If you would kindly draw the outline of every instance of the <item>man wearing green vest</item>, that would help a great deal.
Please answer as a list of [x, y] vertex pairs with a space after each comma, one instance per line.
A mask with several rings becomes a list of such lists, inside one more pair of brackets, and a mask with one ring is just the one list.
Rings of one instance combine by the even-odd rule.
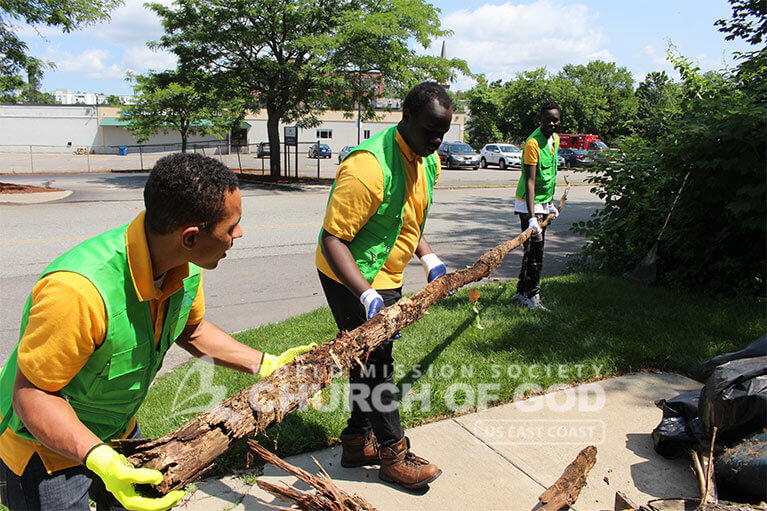
[[[452, 102], [442, 86], [425, 81], [411, 89], [402, 104], [402, 119], [397, 126], [386, 129], [356, 147], [340, 165], [330, 195], [316, 253], [316, 263], [324, 293], [340, 330], [353, 330], [384, 307], [394, 304], [402, 296], [402, 272], [415, 254], [421, 259], [429, 282], [446, 274], [446, 267], [433, 252], [422, 233], [440, 170], [439, 160], [435, 152], [450, 127], [452, 118]], [[409, 442], [401, 426], [393, 374], [392, 343], [390, 339], [371, 353], [364, 367], [355, 366], [350, 371], [350, 398], [351, 416], [341, 436], [343, 450], [341, 464], [347, 467], [380, 464], [379, 478], [411, 489], [425, 487], [442, 473], [436, 466], [410, 452]]]
[[522, 305], [532, 309], [547, 310], [540, 301], [540, 278], [543, 262], [543, 249], [546, 229], [541, 227], [541, 223], [549, 213], [560, 214], [553, 203], [553, 198], [556, 180], [559, 138], [555, 131], [559, 125], [561, 116], [560, 108], [555, 101], [546, 101], [540, 107], [540, 126], [528, 138], [524, 146], [522, 159], [523, 163], [524, 175], [519, 181], [516, 191], [515, 212], [520, 218], [522, 231], [534, 227], [535, 235], [524, 243], [524, 253], [516, 293], [512, 298]]
[[133, 222], [85, 241], [56, 259], [40, 276], [24, 308], [19, 342], [0, 373], [0, 502], [11, 510], [89, 510], [89, 498], [96, 502], [98, 509], [162, 510], [173, 506], [184, 494], [177, 490], [155, 500], [138, 495], [133, 484], [162, 482], [161, 472], [136, 468], [107, 444], [112, 438], [141, 437], [135, 417], [168, 349], [174, 342], [196, 356], [209, 356], [215, 364], [264, 377], [314, 345], [295, 347], [276, 357], [242, 344], [203, 318], [205, 310], [201, 268], [213, 269], [242, 234], [240, 226], [242, 207], [236, 174], [216, 160], [195, 154], [178, 153], [160, 159], [150, 174], [144, 190], [145, 209]]

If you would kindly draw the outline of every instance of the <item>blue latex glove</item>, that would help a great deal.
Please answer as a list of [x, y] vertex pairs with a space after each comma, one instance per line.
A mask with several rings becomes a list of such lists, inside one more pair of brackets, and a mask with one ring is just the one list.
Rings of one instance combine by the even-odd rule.
[[[425, 255], [420, 259], [425, 271], [427, 279], [427, 284], [447, 274], [447, 270], [445, 264], [433, 253]], [[448, 295], [453, 295], [456, 291], [450, 291]]]
[[384, 301], [378, 292], [371, 288], [362, 293], [359, 299], [365, 308], [366, 316], [367, 320], [371, 318], [382, 309], [384, 308]]

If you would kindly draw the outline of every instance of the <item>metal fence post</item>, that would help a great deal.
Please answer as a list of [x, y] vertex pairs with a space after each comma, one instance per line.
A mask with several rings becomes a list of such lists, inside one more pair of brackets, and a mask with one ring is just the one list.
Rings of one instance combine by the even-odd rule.
[[317, 143], [316, 157], [317, 161], [317, 178], [319, 181], [320, 177], [320, 157], [319, 153], [320, 149], [320, 141], [318, 138]]
[[30, 162], [31, 168], [31, 172], [34, 172], [33, 153], [32, 145], [29, 145]]

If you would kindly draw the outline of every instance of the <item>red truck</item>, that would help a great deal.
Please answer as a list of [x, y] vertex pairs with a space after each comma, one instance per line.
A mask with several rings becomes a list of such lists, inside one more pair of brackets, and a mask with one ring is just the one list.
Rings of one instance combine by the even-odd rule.
[[598, 151], [607, 149], [607, 146], [600, 140], [598, 135], [588, 134], [569, 134], [564, 133], [559, 134], [560, 140], [560, 148], [582, 149], [583, 150]]

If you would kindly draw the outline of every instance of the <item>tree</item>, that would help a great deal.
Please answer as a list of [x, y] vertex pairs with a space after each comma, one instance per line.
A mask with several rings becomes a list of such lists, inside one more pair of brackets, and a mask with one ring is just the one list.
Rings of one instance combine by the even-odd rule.
[[539, 68], [534, 70], [518, 73], [515, 79], [506, 83], [500, 94], [502, 105], [501, 115], [498, 126], [508, 139], [520, 142], [526, 139], [539, 124], [539, 108], [544, 99], [550, 99], [546, 90], [549, 79], [548, 74], [545, 68]]
[[58, 26], [65, 32], [69, 32], [87, 24], [107, 19], [109, 18], [109, 11], [122, 4], [122, 0], [30, 0], [26, 1], [4, 0], [0, 4], [0, 75], [5, 77], [17, 74], [20, 70], [27, 68], [29, 56], [27, 54], [28, 46], [16, 35], [12, 21], [17, 20], [32, 25], [39, 25]]
[[562, 115], [571, 116], [579, 122], [577, 128], [579, 132], [599, 134], [601, 138], [610, 141], [619, 136], [628, 134], [637, 109], [632, 73], [625, 67], [617, 67], [615, 63], [597, 60], [584, 65], [565, 65], [557, 76], [572, 83], [574, 103], [569, 111], [565, 110]]
[[128, 121], [127, 129], [133, 132], [139, 142], [147, 140], [151, 135], [161, 131], [165, 133], [176, 131], [181, 135], [181, 151], [186, 153], [188, 137], [193, 134], [202, 133], [222, 136], [242, 118], [243, 113], [240, 102], [219, 99], [227, 96], [211, 86], [211, 82], [203, 75], [173, 71], [142, 75], [129, 75], [129, 79], [135, 82], [135, 103], [121, 108], [121, 118]]
[[52, 69], [55, 65], [50, 62], [44, 62], [33, 57], [27, 57], [26, 62], [26, 79], [19, 74], [7, 75], [0, 74], [0, 102], [5, 103], [22, 103], [55, 104], [55, 98], [53, 94], [42, 92], [39, 89], [40, 85], [45, 69]]
[[365, 119], [375, 115], [373, 103], [380, 83], [390, 90], [402, 91], [419, 81], [430, 77], [446, 84], [456, 68], [467, 71], [464, 61], [419, 55], [408, 46], [412, 40], [427, 48], [431, 38], [447, 35], [447, 31], [441, 29], [437, 9], [419, 0], [264, 0], [257, 2], [239, 0], [223, 3], [213, 0], [180, 0], [170, 7], [155, 3], [150, 6], [162, 19], [166, 33], [155, 46], [167, 49], [178, 55], [181, 68], [213, 72], [218, 83], [234, 87], [248, 110], [266, 109], [269, 141], [272, 153], [270, 168], [272, 175], [280, 175], [279, 122], [299, 122], [306, 126], [318, 123], [316, 113], [332, 108], [352, 112], [358, 103]]
[[113, 94], [109, 94], [105, 99], [105, 103], [108, 105], [113, 106], [121, 106], [123, 103], [119, 96]]
[[593, 61], [585, 65], [566, 65], [558, 74], [551, 76], [544, 67], [518, 73], [515, 78], [502, 85], [498, 82], [490, 85], [480, 80], [476, 87], [466, 94], [476, 102], [471, 107], [471, 128], [477, 131], [477, 142], [488, 138], [506, 139], [522, 142], [539, 124], [539, 108], [543, 101], [551, 99], [557, 101], [562, 110], [561, 132], [596, 133], [608, 141], [629, 133], [636, 114], [637, 100], [634, 96], [633, 77], [626, 68], [600, 61]]
[[636, 89], [635, 94], [637, 102], [637, 113], [633, 128], [634, 132], [649, 142], [654, 142], [663, 136], [671, 117], [679, 114], [680, 87], [672, 82], [665, 71], [649, 73]]
[[729, 41], [740, 37], [753, 46], [761, 43], [767, 35], [767, 4], [762, 0], [729, 0], [733, 10], [733, 14], [731, 19], [720, 19], [715, 22], [715, 26], [718, 26], [720, 31], [729, 34], [724, 38]]
[[475, 148], [480, 148], [486, 144], [503, 140], [503, 135], [500, 129], [502, 104], [500, 94], [500, 82], [487, 83], [484, 75], [477, 75], [477, 85], [465, 94], [471, 115], [467, 122], [467, 129], [468, 143]]

